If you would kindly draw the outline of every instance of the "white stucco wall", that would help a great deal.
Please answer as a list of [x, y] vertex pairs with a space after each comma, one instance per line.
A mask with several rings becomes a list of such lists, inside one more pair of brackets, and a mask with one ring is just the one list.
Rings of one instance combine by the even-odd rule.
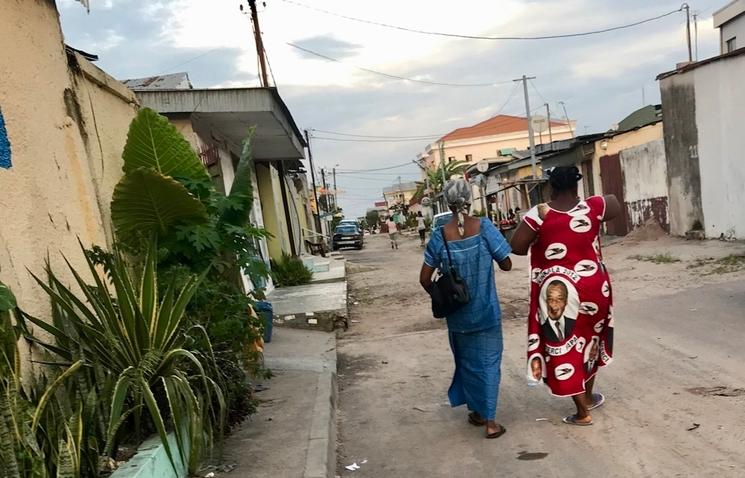
[[745, 77], [745, 54], [708, 64], [693, 70], [695, 84], [696, 124], [698, 131], [698, 151], [701, 180], [701, 194], [706, 236], [712, 238], [723, 237], [745, 239], [745, 195], [743, 189], [745, 182], [745, 135], [742, 128], [745, 123], [745, 89], [742, 82]]
[[668, 207], [667, 166], [665, 156], [664, 140], [660, 139], [620, 151], [621, 166], [624, 174], [624, 200], [627, 211], [629, 224], [632, 229], [643, 225], [647, 219], [653, 217], [664, 227], [668, 228]]
[[619, 152], [625, 181], [624, 190], [625, 201], [629, 202], [667, 196], [667, 185], [666, 181], [667, 173], [665, 158], [664, 141], [659, 139], [648, 143], [626, 149]]
[[735, 48], [737, 49], [745, 47], [745, 14], [740, 16], [727, 23], [720, 28], [721, 53], [727, 53], [727, 47], [726, 42], [732, 38], [736, 38], [735, 43]]

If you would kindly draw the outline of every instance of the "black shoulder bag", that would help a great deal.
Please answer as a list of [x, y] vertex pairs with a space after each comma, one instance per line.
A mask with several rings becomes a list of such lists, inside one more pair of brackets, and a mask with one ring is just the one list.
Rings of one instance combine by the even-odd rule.
[[448, 260], [448, 264], [440, 268], [438, 275], [434, 280], [430, 292], [432, 303], [432, 310], [434, 318], [444, 318], [456, 311], [464, 305], [469, 302], [470, 298], [467, 284], [455, 269], [452, 264], [452, 260], [447, 240], [442, 229], [440, 230], [447, 253]]

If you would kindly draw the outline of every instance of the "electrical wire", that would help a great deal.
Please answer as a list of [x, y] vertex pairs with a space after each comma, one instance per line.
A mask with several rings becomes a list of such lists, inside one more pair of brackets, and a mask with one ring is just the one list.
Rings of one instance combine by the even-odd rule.
[[536, 36], [481, 36], [423, 30], [394, 25], [381, 22], [354, 17], [333, 12], [291, 0], [282, 0], [286, 3], [298, 6], [329, 15], [334, 16], [348, 20], [412, 33], [475, 40], [507, 41], [514, 40], [543, 40], [579, 37], [600, 34], [630, 28], [665, 18], [666, 17], [685, 10], [683, 6], [678, 9], [660, 15], [627, 24], [601, 29], [575, 33], [546, 35]]
[[533, 89], [545, 104], [548, 104], [549, 102], [540, 92], [535, 85], [535, 84], [532, 79], [531, 80], [527, 80], [529, 81], [531, 86]]
[[326, 60], [353, 67], [359, 70], [393, 79], [413, 82], [437, 86], [460, 87], [492, 87], [511, 82], [513, 80], [507, 80], [488, 83], [450, 83], [416, 79], [382, 72], [342, 61], [314, 51], [290, 42], [286, 42], [286, 44], [299, 50]]
[[387, 170], [394, 169], [414, 164], [410, 161], [408, 162], [399, 164], [386, 167], [367, 169], [337, 169], [337, 174], [340, 172], [350, 173], [369, 172], [382, 171]]
[[348, 133], [316, 129], [311, 127], [310, 131], [313, 131], [326, 134], [330, 134], [342, 136], [357, 137], [361, 138], [384, 139], [419, 139], [438, 138], [444, 135], [442, 134], [416, 135], [406, 136], [396, 136], [374, 135], [368, 135]]
[[[397, 139], [374, 139], [352, 138], [337, 138], [322, 136], [313, 136], [314, 139], [329, 141], [344, 142], [353, 142], [376, 143], [387, 143], [410, 142], [414, 141], [419, 142], [423, 141], [428, 138]], [[433, 139], [437, 137], [432, 137], [428, 139]]]

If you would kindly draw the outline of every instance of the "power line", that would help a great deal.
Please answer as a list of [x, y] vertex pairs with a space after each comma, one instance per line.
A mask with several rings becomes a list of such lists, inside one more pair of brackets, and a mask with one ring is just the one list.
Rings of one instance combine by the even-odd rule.
[[353, 172], [351, 173], [380, 171], [393, 169], [411, 165], [413, 163], [409, 162], [399, 164], [386, 167], [367, 169], [356, 169], [358, 170], [350, 169], [337, 169], [337, 173], [342, 172], [346, 173]]
[[396, 136], [374, 135], [368, 135], [348, 133], [317, 129], [311, 128], [311, 131], [342, 136], [357, 137], [362, 138], [385, 139], [420, 139], [437, 138], [443, 136], [443, 134], [416, 135], [406, 136]]
[[535, 85], [535, 83], [531, 80], [529, 80], [530, 84], [533, 89], [541, 99], [544, 103], [549, 103], [546, 99], [540, 92]]
[[322, 136], [313, 136], [314, 139], [330, 141], [343, 142], [354, 142], [377, 143], [389, 143], [406, 142], [410, 142], [414, 141], [419, 142], [429, 139], [438, 138], [436, 137], [423, 138], [401, 139], [374, 139], [352, 138], [337, 138]]
[[452, 83], [440, 82], [416, 79], [382, 72], [345, 62], [314, 51], [290, 42], [286, 42], [287, 45], [307, 53], [326, 60], [350, 66], [363, 71], [393, 79], [415, 82], [430, 85], [438, 86], [461, 87], [493, 87], [502, 84], [506, 84], [510, 81], [502, 81], [487, 83]]
[[631, 23], [602, 29], [575, 33], [546, 35], [538, 36], [481, 36], [442, 32], [424, 30], [405, 27], [341, 14], [315, 7], [291, 0], [282, 0], [286, 3], [317, 11], [329, 15], [334, 16], [348, 20], [382, 27], [414, 33], [455, 38], [478, 40], [505, 41], [514, 40], [542, 40], [578, 37], [600, 34], [630, 28], [661, 19], [679, 12], [683, 11], [683, 7], [660, 15]]

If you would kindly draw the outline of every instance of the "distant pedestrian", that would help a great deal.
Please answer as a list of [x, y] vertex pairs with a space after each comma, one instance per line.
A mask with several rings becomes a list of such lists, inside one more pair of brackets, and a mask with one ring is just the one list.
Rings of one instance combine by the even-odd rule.
[[393, 217], [389, 217], [386, 223], [388, 230], [389, 237], [391, 244], [391, 249], [398, 249], [398, 241], [397, 243], [398, 235], [398, 228], [396, 223]]
[[445, 183], [444, 194], [453, 216], [450, 221], [432, 232], [425, 254], [420, 276], [420, 283], [429, 293], [432, 289], [433, 273], [446, 267], [452, 267], [463, 279], [467, 286], [469, 294], [468, 302], [446, 317], [451, 348], [455, 363], [455, 371], [448, 393], [451, 406], [467, 405], [469, 411], [468, 422], [476, 426], [485, 426], [487, 438], [496, 438], [505, 433], [506, 429], [495, 421], [501, 372], [501, 363], [503, 347], [500, 304], [498, 300], [494, 277], [493, 261], [497, 262], [501, 270], [507, 271], [511, 270], [510, 248], [505, 239], [488, 219], [471, 217], [467, 213], [471, 201], [470, 186], [465, 180], [461, 179]]
[[527, 212], [511, 240], [514, 254], [525, 255], [530, 250], [530, 267], [532, 272], [528, 329], [527, 375], [530, 381], [545, 382], [555, 396], [572, 397], [577, 411], [563, 420], [567, 424], [585, 426], [593, 424], [590, 411], [600, 407], [606, 399], [601, 393], [592, 393], [598, 368], [611, 363], [613, 352], [613, 334], [612, 297], [609, 273], [602, 261], [600, 241], [601, 223], [617, 217], [622, 209], [615, 195], [596, 196], [581, 200], [578, 196], [578, 182], [582, 177], [576, 167], [556, 167], [549, 174], [549, 182], [552, 189], [551, 201], [534, 207]]
[[417, 224], [417, 229], [419, 234], [420, 240], [420, 246], [425, 246], [426, 223], [421, 211], [419, 211], [416, 216]]

